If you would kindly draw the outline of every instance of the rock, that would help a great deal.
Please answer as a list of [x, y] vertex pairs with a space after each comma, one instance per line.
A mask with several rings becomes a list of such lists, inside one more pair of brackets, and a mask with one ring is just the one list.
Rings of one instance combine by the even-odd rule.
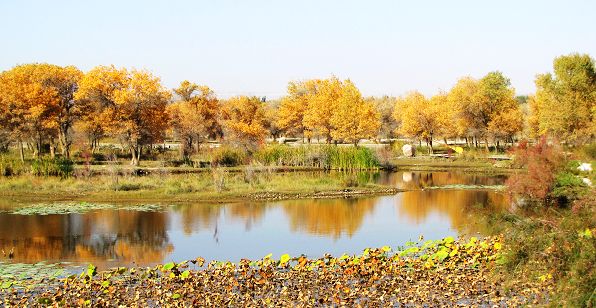
[[415, 147], [414, 145], [406, 144], [402, 146], [402, 152], [404, 156], [409, 157], [414, 157], [415, 155]]
[[578, 167], [577, 169], [580, 171], [590, 172], [592, 171], [592, 167], [590, 163], [581, 163]]
[[407, 182], [411, 182], [413, 177], [413, 176], [412, 172], [403, 172], [402, 176], [402, 180], [407, 183]]
[[588, 178], [582, 178], [582, 182], [588, 186], [591, 187], [592, 185], [592, 183], [590, 179]]

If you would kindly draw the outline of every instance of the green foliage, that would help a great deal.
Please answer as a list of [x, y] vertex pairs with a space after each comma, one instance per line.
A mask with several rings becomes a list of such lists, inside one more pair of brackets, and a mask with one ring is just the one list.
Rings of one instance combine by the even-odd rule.
[[588, 158], [594, 160], [596, 159], [596, 142], [595, 142], [588, 144], [584, 145], [581, 149], [584, 155]]
[[36, 204], [15, 209], [9, 212], [10, 214], [19, 215], [55, 215], [76, 214], [80, 214], [98, 210], [125, 210], [145, 212], [154, 212], [163, 210], [164, 206], [152, 204], [121, 205], [83, 202], [57, 202], [59, 203], [41, 204]]
[[213, 150], [211, 154], [211, 163], [213, 166], [217, 166], [232, 167], [241, 165], [244, 163], [246, 156], [246, 152], [238, 148], [234, 148], [226, 146], [222, 146]]
[[327, 159], [328, 165], [330, 169], [345, 170], [355, 170], [378, 169], [379, 165], [379, 162], [374, 152], [368, 148], [360, 147], [335, 147], [331, 146], [326, 148]]
[[558, 198], [562, 198], [566, 201], [575, 199], [588, 192], [587, 185], [578, 176], [573, 173], [569, 172], [561, 172], [556, 175], [555, 179], [555, 183], [552, 191], [552, 195]]
[[321, 146], [307, 146], [293, 147], [286, 145], [271, 145], [263, 148], [254, 153], [253, 158], [256, 161], [264, 165], [290, 166], [297, 167], [315, 167], [324, 169], [345, 170], [357, 170], [378, 169], [380, 165], [379, 161], [375, 153], [371, 149], [363, 147], [351, 147], [329, 145]]
[[0, 176], [13, 176], [23, 174], [29, 172], [29, 166], [25, 163], [13, 156], [7, 154], [0, 156]]
[[50, 159], [42, 158], [32, 162], [31, 167], [32, 174], [38, 176], [57, 176], [63, 178], [69, 177], [73, 174], [74, 168], [74, 163], [69, 159], [62, 158]]

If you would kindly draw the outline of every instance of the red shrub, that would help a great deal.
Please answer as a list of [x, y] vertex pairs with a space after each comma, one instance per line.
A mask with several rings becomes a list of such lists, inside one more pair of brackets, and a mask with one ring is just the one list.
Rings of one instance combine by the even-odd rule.
[[561, 147], [557, 142], [548, 143], [546, 137], [542, 137], [536, 145], [530, 147], [527, 142], [521, 142], [513, 151], [514, 157], [514, 164], [518, 167], [527, 169], [527, 172], [513, 175], [507, 180], [506, 184], [510, 193], [533, 200], [546, 201], [555, 182], [555, 174], [565, 165], [565, 157]]

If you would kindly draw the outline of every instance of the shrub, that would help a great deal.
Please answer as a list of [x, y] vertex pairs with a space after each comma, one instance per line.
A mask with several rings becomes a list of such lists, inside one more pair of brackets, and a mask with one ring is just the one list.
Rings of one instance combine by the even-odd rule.
[[552, 192], [553, 197], [558, 198], [560, 201], [565, 202], [579, 198], [581, 196], [587, 192], [587, 186], [581, 179], [581, 178], [574, 174], [569, 172], [561, 172], [556, 175], [555, 180], [554, 186]]
[[594, 143], [588, 144], [583, 146], [582, 149], [583, 154], [588, 158], [591, 159], [596, 159], [596, 142]]
[[224, 169], [218, 168], [213, 168], [212, 171], [213, 182], [216, 192], [220, 193], [226, 189], [225, 184], [226, 171]]
[[265, 165], [269, 165], [303, 167], [313, 167], [326, 169], [347, 170], [355, 170], [378, 169], [380, 165], [377, 155], [373, 150], [363, 147], [348, 147], [331, 145], [319, 146], [307, 146], [293, 147], [286, 145], [273, 145], [262, 148], [254, 153], [253, 158], [256, 162]]
[[344, 147], [330, 146], [326, 148], [327, 166], [328, 164], [329, 169], [344, 170], [355, 170], [378, 169], [380, 164], [378, 159], [373, 151], [367, 148], [361, 147]]
[[527, 142], [521, 142], [519, 146], [514, 150], [514, 165], [520, 168], [527, 168], [527, 172], [520, 173], [513, 175], [507, 180], [506, 184], [510, 193], [534, 201], [541, 201], [545, 203], [551, 199], [552, 195], [551, 193], [555, 183], [555, 175], [562, 169], [565, 164], [565, 157], [560, 145], [554, 141], [551, 145], [543, 136], [535, 146], [528, 146]]
[[244, 161], [246, 157], [246, 153], [240, 149], [229, 147], [220, 147], [213, 150], [211, 160], [211, 165], [216, 166], [234, 167], [235, 166], [241, 165]]
[[39, 159], [32, 162], [31, 168], [32, 174], [38, 176], [58, 176], [63, 178], [70, 177], [73, 173], [74, 169], [74, 165], [72, 161], [68, 159], [62, 158], [57, 158], [55, 159]]
[[0, 176], [11, 176], [18, 175], [29, 172], [29, 166], [22, 162], [18, 159], [7, 156], [0, 156]]

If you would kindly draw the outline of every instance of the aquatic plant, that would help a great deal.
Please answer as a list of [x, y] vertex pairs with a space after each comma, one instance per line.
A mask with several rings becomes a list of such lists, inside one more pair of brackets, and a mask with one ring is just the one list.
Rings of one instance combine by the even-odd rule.
[[276, 259], [270, 254], [259, 260], [243, 259], [237, 263], [214, 261], [207, 263], [202, 258], [176, 263], [172, 262], [147, 268], [118, 268], [100, 272], [92, 265], [79, 275], [73, 275], [60, 280], [60, 285], [50, 285], [24, 291], [7, 288], [0, 293], [4, 305], [52, 304], [70, 306], [138, 305], [147, 306], [315, 306], [396, 306], [416, 304], [436, 306], [443, 305], [513, 305], [542, 303], [546, 300], [550, 284], [549, 280], [538, 280], [532, 284], [518, 285], [506, 291], [499, 282], [488, 281], [488, 275], [500, 260], [501, 238], [457, 240], [449, 237], [442, 240], [411, 243], [394, 251], [388, 246], [375, 249], [365, 249], [361, 255], [333, 257], [329, 255], [316, 259], [285, 254]]
[[53, 215], [57, 214], [61, 215], [66, 214], [79, 214], [97, 210], [121, 210], [142, 211], [146, 212], [163, 211], [165, 206], [154, 204], [124, 205], [91, 203], [83, 202], [59, 202], [61, 203], [41, 204], [37, 204], [18, 208], [9, 212], [10, 214], [21, 215]]

